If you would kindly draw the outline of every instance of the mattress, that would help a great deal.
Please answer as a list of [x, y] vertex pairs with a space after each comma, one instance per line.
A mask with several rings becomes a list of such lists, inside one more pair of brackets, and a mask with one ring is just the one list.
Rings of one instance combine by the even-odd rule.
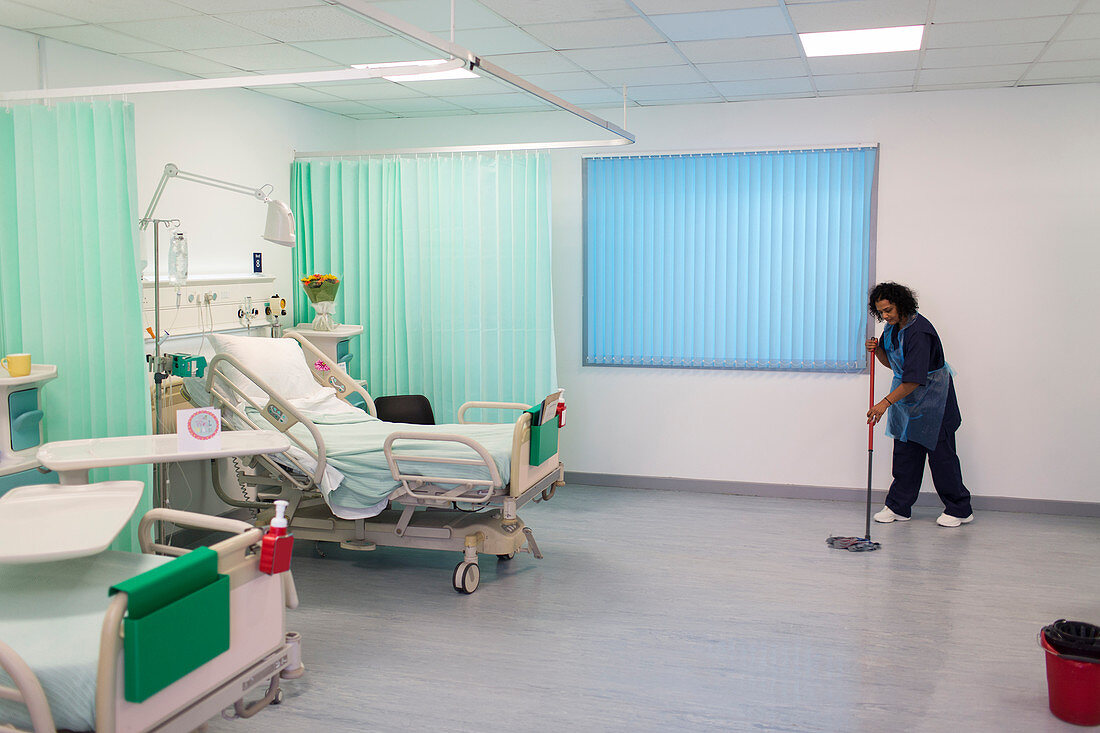
[[[36, 674], [45, 691], [57, 729], [93, 731], [95, 722], [95, 691], [101, 627], [109, 602], [108, 589], [113, 585], [167, 562], [173, 558], [110, 551], [106, 551], [93, 556], [50, 563], [0, 566], [0, 639], [13, 648]], [[25, 705], [0, 699], [0, 721], [29, 730], [30, 720]], [[13, 686], [11, 678], [0, 669], [0, 685]]]

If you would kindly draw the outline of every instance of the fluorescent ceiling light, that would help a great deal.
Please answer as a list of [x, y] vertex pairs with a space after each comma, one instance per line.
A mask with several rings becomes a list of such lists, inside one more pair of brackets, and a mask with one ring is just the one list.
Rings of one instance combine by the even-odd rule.
[[830, 32], [802, 33], [799, 36], [807, 57], [813, 57], [878, 53], [919, 50], [921, 47], [924, 25]]
[[432, 67], [451, 63], [451, 60], [441, 59], [405, 62], [391, 62], [367, 64], [351, 64], [352, 69], [383, 69], [391, 67], [421, 67], [425, 69], [423, 73], [406, 73], [398, 75], [388, 76], [382, 75], [384, 79], [396, 82], [407, 82], [470, 78], [478, 78], [478, 75], [463, 67], [446, 69], [441, 71], [431, 71]]

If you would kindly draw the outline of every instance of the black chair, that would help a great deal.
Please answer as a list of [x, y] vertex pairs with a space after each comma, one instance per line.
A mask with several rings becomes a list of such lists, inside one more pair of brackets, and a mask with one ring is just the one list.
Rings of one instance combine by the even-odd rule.
[[427, 398], [422, 395], [397, 395], [374, 398], [377, 417], [382, 421], [408, 424], [435, 425], [435, 419], [431, 406]]

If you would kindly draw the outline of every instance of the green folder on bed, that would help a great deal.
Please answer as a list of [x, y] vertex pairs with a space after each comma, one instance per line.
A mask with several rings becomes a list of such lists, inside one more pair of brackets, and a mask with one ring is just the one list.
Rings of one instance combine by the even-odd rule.
[[127, 614], [123, 622], [125, 700], [140, 703], [227, 650], [230, 644], [229, 576], [217, 573], [217, 552], [202, 547], [161, 566], [113, 586], [109, 593], [127, 592]]

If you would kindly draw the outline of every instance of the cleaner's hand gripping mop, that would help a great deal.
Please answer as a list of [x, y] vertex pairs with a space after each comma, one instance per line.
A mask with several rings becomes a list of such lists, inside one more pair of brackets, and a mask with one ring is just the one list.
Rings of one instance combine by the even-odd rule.
[[[827, 538], [826, 543], [830, 548], [859, 552], [873, 551], [882, 548], [880, 543], [871, 541], [870, 529], [871, 521], [872, 478], [873, 440], [874, 421], [868, 423], [868, 460], [865, 537], [844, 537], [832, 536]], [[877, 359], [877, 350], [870, 352], [870, 386], [869, 409], [874, 408], [875, 366]]]

